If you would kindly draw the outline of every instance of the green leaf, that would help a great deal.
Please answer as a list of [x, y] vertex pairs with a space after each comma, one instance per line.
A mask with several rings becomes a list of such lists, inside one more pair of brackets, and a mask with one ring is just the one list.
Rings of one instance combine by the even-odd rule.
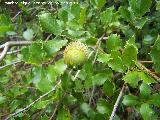
[[144, 98], [149, 98], [151, 93], [151, 89], [150, 86], [145, 83], [142, 83], [140, 87], [140, 95]]
[[99, 113], [104, 114], [110, 114], [112, 109], [110, 104], [105, 100], [103, 99], [99, 99], [97, 104], [97, 108], [96, 108]]
[[23, 32], [23, 35], [24, 39], [28, 40], [32, 40], [33, 36], [34, 33], [32, 29], [27, 29], [27, 30]]
[[62, 30], [61, 27], [56, 20], [52, 15], [51, 13], [42, 12], [39, 16], [38, 14], [39, 21], [41, 25], [43, 31], [44, 30], [46, 32], [55, 34], [56, 35], [57, 35], [61, 34]]
[[157, 106], [160, 107], [160, 94], [156, 93], [152, 95], [151, 95], [149, 100], [148, 101], [149, 103]]
[[125, 65], [129, 68], [134, 66], [136, 61], [137, 61], [137, 57], [138, 51], [136, 47], [135, 46], [131, 44], [127, 44], [124, 49], [122, 56], [122, 60]]
[[152, 0], [129, 0], [129, 2], [131, 9], [136, 16], [142, 16], [147, 12], [148, 12], [152, 2]]
[[145, 37], [144, 35], [143, 43], [146, 45], [152, 45], [154, 41], [154, 37], [153, 37], [150, 35], [146, 35]]
[[133, 72], [127, 72], [127, 73], [123, 78], [123, 80], [127, 83], [128, 83], [133, 87], [135, 87], [133, 88], [137, 87], [138, 83], [140, 80], [139, 76], [139, 72], [135, 71], [131, 71]]
[[129, 10], [127, 8], [120, 6], [119, 11], [123, 19], [124, 17], [125, 21], [128, 21], [129, 22], [133, 19], [131, 14]]
[[72, 105], [76, 104], [78, 100], [72, 95], [68, 95], [65, 99], [64, 97], [64, 101], [66, 105]]
[[93, 65], [91, 60], [88, 60], [82, 68], [80, 74], [81, 75], [79, 75], [82, 80], [85, 80], [85, 85], [84, 83], [85, 87], [86, 88], [90, 88], [94, 85], [92, 83], [93, 69]]
[[147, 74], [143, 72], [135, 71], [131, 71], [127, 72], [127, 73], [123, 78], [123, 80], [127, 83], [129, 83], [132, 87], [136, 88], [138, 84], [139, 81], [142, 80], [143, 80], [144, 83], [150, 85], [151, 83], [155, 83], [155, 80], [152, 78]]
[[131, 44], [135, 46], [136, 47], [137, 47], [135, 41], [135, 36], [134, 35], [132, 36], [131, 37], [127, 42], [129, 44]]
[[64, 65], [64, 61], [65, 60], [61, 59], [54, 64], [56, 65], [52, 65], [48, 66], [48, 68], [41, 67], [37, 67], [33, 69], [33, 78], [32, 80], [35, 85], [40, 91], [45, 92], [49, 91], [52, 87], [54, 82], [55, 85], [55, 82], [58, 76], [62, 75], [66, 69], [67, 67], [65, 63]]
[[59, 10], [59, 18], [65, 22], [69, 21], [68, 20], [68, 12], [67, 11], [62, 9], [63, 10]]
[[87, 45], [95, 45], [97, 41], [98, 40], [94, 37], [91, 37], [89, 38], [85, 41]]
[[104, 63], [106, 63], [107, 65], [108, 62], [111, 58], [110, 59], [111, 55], [110, 54], [102, 53], [104, 54], [99, 54], [97, 60], [98, 61]]
[[49, 42], [44, 43], [44, 48], [47, 53], [47, 57], [53, 57], [54, 54], [61, 49], [61, 48], [67, 44], [68, 40], [64, 40], [55, 39], [51, 40], [47, 41]]
[[111, 7], [109, 8], [108, 8], [103, 12], [100, 14], [100, 20], [101, 20], [103, 24], [111, 23], [112, 22], [113, 10], [115, 8]]
[[160, 1], [157, 1], [156, 10], [160, 10]]
[[46, 101], [41, 101], [37, 102], [34, 106], [34, 108], [39, 109], [43, 109], [50, 103], [52, 102], [49, 100], [44, 100]]
[[83, 92], [84, 87], [81, 80], [76, 80], [75, 85], [74, 91], [75, 90], [77, 92]]
[[5, 101], [6, 103], [7, 98], [4, 96], [0, 96], [0, 105], [4, 103]]
[[105, 5], [106, 1], [107, 0], [95, 0], [96, 6], [96, 7], [100, 9]]
[[0, 14], [0, 38], [2, 36], [3, 38], [3, 36], [6, 32], [14, 30], [13, 29], [13, 25], [11, 23], [10, 17], [9, 16], [4, 14]]
[[125, 70], [122, 60], [121, 55], [119, 51], [112, 51], [111, 54], [111, 58], [108, 63], [108, 66], [112, 68], [114, 70], [118, 72], [123, 72]]
[[156, 81], [146, 73], [142, 72], [139, 73], [141, 80], [143, 80], [143, 82], [149, 85], [152, 83], [156, 83]]
[[99, 73], [97, 74], [94, 76], [93, 76], [92, 80], [93, 78], [93, 85], [103, 85], [104, 83], [107, 79], [107, 74], [103, 73]]
[[136, 96], [130, 95], [125, 95], [123, 100], [122, 103], [127, 106], [134, 106], [138, 104], [139, 102], [138, 98]]
[[71, 120], [71, 116], [69, 110], [65, 109], [66, 108], [62, 108], [58, 110], [58, 114], [56, 120]]
[[78, 4], [73, 4], [71, 7], [71, 12], [77, 20], [78, 19], [79, 19], [81, 11], [80, 5]]
[[146, 18], [138, 18], [140, 19], [136, 19], [136, 21], [134, 23], [136, 28], [141, 29], [142, 29], [145, 24], [147, 23], [148, 19]]
[[59, 76], [63, 74], [67, 67], [68, 66], [64, 63], [64, 59], [60, 59], [60, 60], [56, 62], [54, 66], [54, 70], [56, 71], [57, 75], [59, 75]]
[[154, 112], [150, 107], [148, 103], [145, 103], [141, 105], [140, 112], [144, 120], [149, 120], [153, 119], [153, 116]]
[[115, 50], [115, 51], [119, 49], [121, 46], [121, 41], [119, 37], [119, 36], [116, 35], [118, 34], [111, 34], [108, 38], [106, 45], [107, 43], [107, 49], [110, 51]]
[[23, 48], [21, 54], [22, 52], [22, 60], [27, 63], [32, 64], [36, 64], [37, 65], [43, 62], [44, 58], [45, 58], [46, 54], [45, 50], [43, 48], [43, 44], [41, 43], [33, 43], [31, 46]]
[[88, 9], [84, 8], [81, 8], [80, 17], [79, 21], [80, 25], [83, 25], [85, 23], [86, 17], [86, 10]]
[[58, 75], [57, 73], [54, 65], [49, 65], [47, 69], [48, 73], [46, 76], [46, 77], [54, 83], [55, 83], [56, 79], [57, 79]]
[[82, 111], [88, 116], [89, 116], [89, 113], [91, 110], [90, 106], [86, 103], [82, 103], [81, 106], [80, 106]]
[[114, 93], [114, 91], [115, 87], [113, 83], [108, 80], [104, 83], [103, 88], [103, 90], [106, 95], [108, 96], [112, 96]]
[[33, 79], [32, 80], [35, 85], [40, 91], [45, 92], [49, 91], [52, 87], [52, 80], [50, 79], [47, 78], [49, 77], [46, 77], [48, 73], [48, 72], [45, 68], [41, 67], [36, 67], [38, 68], [33, 69]]
[[112, 76], [112, 71], [109, 69], [108, 69], [103, 72], [97, 74], [92, 77], [93, 85], [103, 85], [104, 84], [106, 80], [111, 80]]
[[154, 44], [154, 45], [151, 50], [150, 55], [152, 59], [152, 60], [154, 63], [154, 65], [155, 71], [160, 73], [160, 38], [159, 35], [157, 39]]
[[56, 53], [57, 52], [65, 45], [67, 44], [67, 40], [51, 40], [47, 42], [45, 42], [41, 41], [36, 43], [34, 43], [30, 46], [23, 48], [21, 54], [22, 52], [22, 60], [26, 62], [27, 63], [31, 64], [35, 64], [37, 65], [41, 63], [46, 60], [48, 59], [46, 58], [53, 58]]

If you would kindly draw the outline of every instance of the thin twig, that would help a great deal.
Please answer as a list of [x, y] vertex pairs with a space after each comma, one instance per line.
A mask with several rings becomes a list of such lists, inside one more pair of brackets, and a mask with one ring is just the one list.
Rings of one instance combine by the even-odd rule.
[[57, 110], [59, 105], [57, 104], [50, 118], [48, 119], [51, 120], [52, 120]]
[[79, 74], [81, 70], [77, 70], [75, 77], [74, 76], [73, 81], [75, 81]]
[[151, 63], [152, 65], [153, 61], [138, 61], [141, 63]]
[[14, 51], [7, 52], [7, 55], [9, 55], [17, 53], [21, 51], [19, 48], [18, 50], [14, 50]]
[[89, 105], [91, 105], [92, 100], [95, 89], [95, 86], [93, 86], [91, 94], [89, 101]]
[[10, 46], [23, 45], [29, 45], [33, 43], [33, 41], [9, 41], [4, 44], [0, 46], [0, 50], [2, 48], [4, 48], [0, 56], [0, 63], [6, 55], [8, 50]]
[[[99, 51], [98, 51], [100, 47], [101, 43], [101, 41], [104, 37], [105, 34], [103, 34], [98, 40], [95, 47], [95, 53], [96, 51], [93, 62], [91, 63], [94, 64], [95, 64], [97, 56]], [[95, 88], [94, 86], [93, 86], [91, 94], [89, 101], [89, 105], [90, 105], [92, 100]]]
[[9, 120], [9, 119], [14, 117], [20, 113], [24, 112], [28, 110], [30, 108], [36, 103], [46, 96], [52, 92], [61, 84], [61, 79], [51, 90], [41, 96], [30, 104], [26, 107], [22, 109], [21, 110], [16, 112], [9, 115], [5, 120]]
[[0, 70], [1, 70], [9, 66], [14, 65], [23, 61], [16, 61], [18, 62], [14, 62], [3, 66], [0, 66]]
[[101, 41], [103, 38], [105, 34], [103, 34], [98, 40], [95, 47], [95, 56], [92, 64], [94, 64], [96, 60], [98, 54], [98, 50], [100, 46], [101, 42]]
[[52, 35], [51, 33], [50, 36], [49, 34], [45, 40], [46, 41], [50, 40], [49, 39]]
[[139, 68], [146, 71], [149, 75], [153, 77], [156, 81], [160, 83], [160, 77], [159, 77], [156, 75], [142, 64], [139, 62], [140, 67]]
[[18, 12], [12, 19], [13, 22], [17, 16], [22, 13], [22, 10], [18, 11]]
[[120, 102], [122, 95], [123, 97], [124, 88], [125, 90], [125, 86], [124, 84], [121, 90], [115, 103], [114, 106], [112, 113], [109, 120], [113, 120], [114, 117], [117, 109], [118, 107], [119, 102]]
[[95, 63], [98, 53], [98, 49], [100, 46], [101, 41], [100, 43], [99, 41], [98, 48], [96, 50], [95, 56], [93, 61], [92, 64], [96, 64]]

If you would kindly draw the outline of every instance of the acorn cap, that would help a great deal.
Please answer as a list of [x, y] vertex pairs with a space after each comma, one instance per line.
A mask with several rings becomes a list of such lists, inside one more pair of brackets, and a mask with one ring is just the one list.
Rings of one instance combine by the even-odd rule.
[[88, 47], [84, 44], [78, 41], [74, 41], [76, 42], [72, 42], [65, 48], [64, 53], [64, 60], [66, 64], [70, 67], [74, 67], [75, 68], [82, 65], [87, 60], [88, 56]]

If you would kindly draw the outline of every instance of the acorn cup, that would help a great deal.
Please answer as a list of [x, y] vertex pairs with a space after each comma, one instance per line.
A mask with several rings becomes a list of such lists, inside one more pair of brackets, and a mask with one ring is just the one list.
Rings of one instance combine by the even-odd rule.
[[67, 45], [64, 51], [64, 59], [65, 65], [66, 63], [68, 67], [72, 67], [74, 69], [80, 68], [87, 60], [88, 58], [88, 47], [84, 44], [78, 41], [74, 41], [74, 42], [69, 43], [68, 47]]

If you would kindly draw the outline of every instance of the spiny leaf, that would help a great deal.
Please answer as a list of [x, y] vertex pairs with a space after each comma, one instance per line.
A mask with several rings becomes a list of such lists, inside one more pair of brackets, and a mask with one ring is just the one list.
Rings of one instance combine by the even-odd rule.
[[136, 16], [142, 16], [147, 12], [148, 12], [152, 2], [152, 0], [129, 0], [129, 2], [131, 9]]
[[115, 50], [115, 51], [119, 49], [121, 46], [121, 39], [119, 38], [120, 37], [116, 35], [118, 34], [113, 34], [109, 36], [106, 44], [107, 44], [107, 49], [110, 51]]
[[56, 34], [54, 35], [58, 35], [61, 34], [62, 30], [61, 27], [51, 13], [42, 12], [39, 16], [38, 14], [39, 21], [41, 25], [43, 31], [44, 30], [46, 32]]
[[154, 46], [153, 46], [151, 51], [150, 54], [151, 57], [153, 62], [154, 62], [154, 67], [156, 71], [156, 72], [160, 72], [160, 37], [158, 36], [157, 40], [155, 42]]
[[122, 56], [122, 58], [123, 64], [124, 64], [129, 68], [134, 66], [136, 61], [137, 61], [137, 56], [138, 52], [137, 48], [133, 45], [131, 44], [127, 44], [124, 49]]

